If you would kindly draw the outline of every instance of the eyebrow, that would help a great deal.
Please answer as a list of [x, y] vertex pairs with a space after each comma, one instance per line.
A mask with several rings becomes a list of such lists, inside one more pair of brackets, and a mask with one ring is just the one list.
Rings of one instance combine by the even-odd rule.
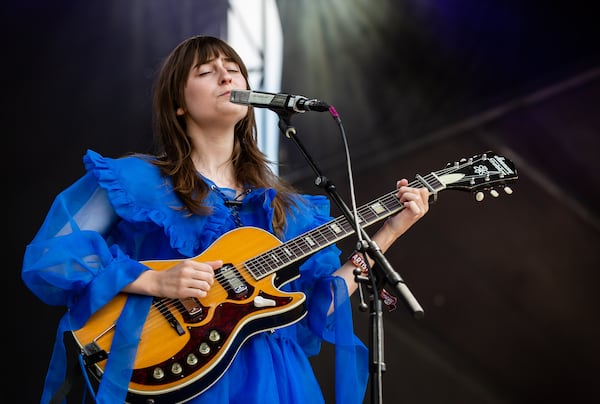
[[196, 69], [203, 65], [211, 63], [220, 58], [221, 59], [225, 62], [238, 63], [232, 58], [227, 56], [221, 55], [220, 56], [214, 57], [205, 61], [201, 63], [199, 62], [195, 64], [192, 68]]

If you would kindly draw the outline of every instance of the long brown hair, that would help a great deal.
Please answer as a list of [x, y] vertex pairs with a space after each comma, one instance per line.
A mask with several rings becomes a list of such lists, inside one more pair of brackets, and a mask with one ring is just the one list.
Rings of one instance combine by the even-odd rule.
[[[195, 61], [200, 65], [222, 54], [238, 64], [248, 84], [248, 71], [241, 58], [233, 48], [221, 39], [210, 36], [196, 36], [187, 39], [177, 45], [164, 61], [154, 86], [153, 111], [154, 139], [158, 158], [154, 162], [160, 169], [164, 176], [170, 177], [176, 194], [190, 214], [206, 215], [212, 212], [203, 202], [210, 189], [199, 176], [191, 159], [192, 145], [186, 131], [185, 118], [176, 114], [177, 108], [185, 105], [184, 90], [189, 72]], [[285, 214], [295, 203], [292, 194], [296, 192], [291, 185], [286, 183], [270, 169], [270, 162], [257, 146], [257, 130], [253, 108], [249, 106], [247, 116], [236, 124], [234, 146], [231, 158], [238, 182], [244, 186], [272, 188], [277, 191], [273, 204], [274, 211], [273, 224], [276, 233], [281, 234], [286, 225]]]

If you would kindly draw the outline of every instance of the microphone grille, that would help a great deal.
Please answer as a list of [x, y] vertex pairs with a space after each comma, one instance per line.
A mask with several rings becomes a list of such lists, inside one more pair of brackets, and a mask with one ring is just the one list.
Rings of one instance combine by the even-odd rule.
[[238, 103], [247, 104], [249, 101], [250, 94], [251, 90], [232, 90], [231, 93], [230, 97], [230, 101], [234, 103]]

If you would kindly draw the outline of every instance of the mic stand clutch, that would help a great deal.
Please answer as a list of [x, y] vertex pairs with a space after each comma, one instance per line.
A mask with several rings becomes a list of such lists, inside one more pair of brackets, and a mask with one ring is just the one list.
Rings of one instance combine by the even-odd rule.
[[[357, 250], [366, 253], [374, 260], [375, 264], [370, 272], [371, 293], [370, 300], [371, 301], [369, 347], [371, 355], [370, 369], [371, 377], [371, 403], [382, 403], [382, 374], [385, 370], [383, 343], [383, 317], [382, 302], [379, 295], [379, 290], [385, 282], [392, 286], [402, 298], [415, 317], [419, 318], [423, 316], [423, 310], [410, 291], [400, 276], [391, 266], [380, 249], [359, 224], [355, 222], [352, 212], [339, 195], [334, 184], [326, 177], [322, 175], [319, 169], [297, 136], [295, 127], [291, 123], [291, 111], [275, 111], [279, 117], [279, 128], [286, 137], [292, 140], [299, 149], [310, 166], [316, 174], [315, 185], [324, 189], [340, 209], [349, 222], [356, 226], [356, 231], [362, 235], [362, 242], [358, 243]], [[370, 279], [356, 275], [357, 282], [368, 282]]]

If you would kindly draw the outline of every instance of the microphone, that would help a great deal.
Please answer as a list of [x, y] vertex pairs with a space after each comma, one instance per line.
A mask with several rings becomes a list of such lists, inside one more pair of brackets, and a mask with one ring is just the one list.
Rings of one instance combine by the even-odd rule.
[[247, 90], [231, 90], [230, 102], [238, 104], [249, 105], [261, 108], [267, 108], [276, 112], [283, 111], [298, 113], [302, 113], [306, 111], [314, 111], [321, 112], [328, 111], [330, 106], [325, 102], [315, 99], [309, 99], [303, 96], [280, 93], [279, 94]]

